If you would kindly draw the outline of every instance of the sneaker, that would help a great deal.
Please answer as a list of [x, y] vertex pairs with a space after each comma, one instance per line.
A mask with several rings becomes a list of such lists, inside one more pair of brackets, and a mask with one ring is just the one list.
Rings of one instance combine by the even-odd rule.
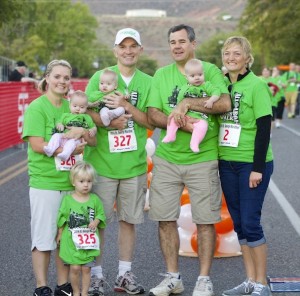
[[73, 295], [73, 291], [72, 287], [70, 283], [66, 283], [60, 286], [56, 286], [54, 294], [54, 296], [71, 296]]
[[256, 283], [254, 289], [254, 290], [251, 295], [252, 296], [271, 296], [272, 294], [270, 289], [268, 285], [263, 285], [260, 283]]
[[88, 291], [88, 295], [91, 296], [104, 296], [104, 280], [103, 278], [99, 278], [95, 275], [92, 275], [91, 277], [91, 281], [90, 286]]
[[171, 276], [172, 275], [168, 273], [166, 274], [162, 274], [165, 278], [161, 283], [154, 288], [152, 288], [149, 292], [149, 296], [167, 296], [171, 294], [179, 294], [183, 292], [184, 291], [184, 287], [181, 278], [178, 279]]
[[280, 128], [281, 127], [281, 123], [278, 121], [275, 122], [275, 127], [278, 128]]
[[224, 291], [222, 295], [223, 296], [238, 296], [251, 295], [254, 290], [255, 284], [255, 283], [248, 280], [245, 280], [244, 282], [237, 286], [229, 290]]
[[52, 295], [52, 290], [48, 287], [47, 286], [43, 286], [43, 287], [36, 288], [33, 294], [33, 296], [52, 296], [53, 294]]
[[214, 294], [213, 290], [213, 286], [212, 282], [209, 279], [203, 278], [197, 280], [195, 287], [193, 291], [193, 296], [213, 296]]
[[141, 285], [136, 282], [134, 274], [130, 271], [127, 271], [123, 276], [119, 276], [116, 280], [115, 282], [114, 291], [119, 292], [126, 292], [129, 294], [141, 294], [145, 292], [145, 290]]

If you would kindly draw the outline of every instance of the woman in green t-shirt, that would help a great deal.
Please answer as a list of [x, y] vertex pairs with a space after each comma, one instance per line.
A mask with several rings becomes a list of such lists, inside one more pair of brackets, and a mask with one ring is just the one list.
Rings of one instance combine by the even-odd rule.
[[[60, 204], [63, 197], [66, 193], [73, 189], [69, 179], [69, 172], [68, 170], [77, 159], [77, 155], [81, 154], [86, 144], [95, 145], [96, 143], [95, 137], [90, 137], [88, 131], [80, 127], [74, 127], [66, 134], [71, 138], [83, 138], [82, 143], [78, 144], [70, 159], [63, 163], [56, 157], [62, 150], [61, 146], [56, 150], [53, 157], [48, 157], [42, 148], [47, 145], [52, 135], [55, 131], [56, 124], [63, 113], [70, 112], [69, 107], [69, 103], [65, 96], [68, 93], [71, 82], [71, 76], [72, 70], [70, 65], [67, 61], [61, 60], [53, 60], [47, 66], [44, 79], [39, 84], [42, 95], [30, 104], [25, 113], [23, 133], [22, 138], [28, 142], [28, 171], [29, 175], [31, 219], [32, 262], [36, 280], [36, 288], [33, 295], [52, 295], [52, 290], [47, 285], [47, 274], [51, 256], [51, 251], [56, 249], [56, 243], [55, 239], [57, 231], [56, 225], [56, 221]], [[57, 253], [56, 258], [58, 286], [55, 289], [55, 295], [60, 295], [64, 294], [68, 295], [72, 292], [72, 288], [68, 281], [68, 269], [63, 263]]]
[[265, 237], [261, 224], [261, 212], [265, 196], [273, 169], [273, 157], [270, 142], [270, 134], [272, 114], [271, 101], [271, 95], [268, 85], [260, 78], [255, 75], [250, 69], [253, 59], [251, 52], [251, 46], [246, 38], [237, 36], [226, 39], [222, 49], [222, 60], [229, 73], [225, 77], [231, 96], [233, 110], [220, 116], [219, 121], [220, 125], [219, 136], [219, 168], [221, 183], [228, 208], [234, 223], [234, 229], [237, 234], [241, 247], [247, 278], [243, 283], [229, 290], [223, 292], [222, 296], [243, 295], [270, 296], [271, 292], [267, 284], [266, 273], [267, 250]]

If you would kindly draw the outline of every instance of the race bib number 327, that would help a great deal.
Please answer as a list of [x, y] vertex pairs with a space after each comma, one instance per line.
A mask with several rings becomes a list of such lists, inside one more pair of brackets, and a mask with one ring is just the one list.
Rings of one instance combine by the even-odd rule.
[[131, 128], [126, 128], [128, 129], [120, 130], [116, 130], [110, 131], [108, 132], [108, 136], [109, 146], [110, 152], [124, 152], [137, 150], [137, 143], [136, 136], [133, 129]]

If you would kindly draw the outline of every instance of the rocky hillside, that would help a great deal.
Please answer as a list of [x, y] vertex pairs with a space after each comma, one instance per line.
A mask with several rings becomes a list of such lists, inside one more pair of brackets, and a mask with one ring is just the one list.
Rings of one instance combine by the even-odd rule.
[[[180, 0], [158, 0], [154, 1], [142, 0], [81, 0], [89, 6], [92, 13], [96, 16], [99, 21], [98, 37], [101, 42], [111, 47], [113, 46], [115, 34], [120, 29], [127, 27], [131, 27], [136, 29], [140, 32], [145, 54], [146, 54], [158, 60], [160, 66], [170, 62], [167, 40], [167, 31], [171, 26], [183, 23], [190, 25], [195, 29], [198, 45], [215, 34], [222, 31], [227, 32], [233, 31], [236, 27], [247, 2], [246, 0]], [[126, 11], [134, 9], [157, 9], [166, 11], [167, 16], [158, 18], [154, 17], [126, 17]], [[231, 15], [230, 20], [222, 20], [225, 15]]]

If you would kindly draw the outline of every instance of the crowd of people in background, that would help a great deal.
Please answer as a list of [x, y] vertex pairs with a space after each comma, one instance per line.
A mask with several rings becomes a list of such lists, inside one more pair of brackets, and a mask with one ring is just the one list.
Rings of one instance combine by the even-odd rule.
[[[271, 292], [266, 280], [267, 252], [266, 241], [261, 223], [261, 211], [273, 168], [272, 146], [270, 142], [271, 128], [280, 128], [285, 106], [287, 110], [287, 118], [292, 119], [299, 115], [298, 90], [300, 83], [300, 66], [290, 63], [288, 71], [280, 75], [278, 67], [263, 67], [260, 78], [250, 70], [254, 61], [250, 43], [245, 37], [233, 36], [224, 41], [222, 52], [222, 69], [208, 62], [195, 59], [196, 39], [194, 29], [188, 25], [180, 24], [169, 29], [167, 39], [173, 62], [157, 70], [153, 78], [136, 68], [143, 49], [140, 33], [133, 28], [125, 28], [117, 32], [113, 49], [117, 64], [108, 68], [116, 75], [111, 92], [103, 92], [101, 87], [106, 69], [98, 70], [89, 80], [85, 93], [75, 93], [69, 103], [67, 99], [72, 76], [72, 67], [66, 60], [53, 60], [48, 64], [43, 79], [38, 83], [42, 95], [32, 102], [26, 111], [22, 138], [28, 142], [29, 191], [31, 215], [32, 260], [36, 284], [33, 296], [53, 296], [53, 291], [48, 285], [48, 270], [52, 251], [56, 250], [57, 284], [54, 290], [54, 296], [105, 296], [102, 255], [105, 244], [105, 225], [117, 217], [118, 223], [118, 267], [114, 282], [114, 291], [132, 294], [143, 294], [146, 290], [132, 271], [136, 238], [136, 225], [144, 222], [145, 195], [147, 190], [147, 155], [146, 150], [147, 130], [162, 129], [153, 161], [153, 176], [150, 188], [150, 202], [149, 219], [158, 222], [159, 241], [166, 268], [163, 280], [149, 291], [149, 296], [165, 296], [182, 293], [185, 288], [178, 261], [179, 241], [177, 222], [180, 212], [180, 199], [184, 187], [188, 187], [192, 208], [192, 218], [197, 227], [199, 272], [195, 277], [193, 296], [214, 296], [213, 281], [210, 276], [216, 240], [215, 223], [220, 222], [221, 194], [223, 190], [242, 252], [245, 269], [245, 278], [234, 279], [242, 283], [223, 292], [222, 296], [270, 296]], [[25, 78], [26, 64], [20, 60], [10, 77], [10, 81], [37, 82], [34, 78]], [[108, 121], [95, 107], [95, 100], [111, 110], [123, 110], [115, 116], [110, 116]], [[71, 157], [61, 158], [63, 150], [60, 139], [72, 139]], [[191, 141], [200, 119], [204, 121], [205, 128], [191, 146]], [[195, 94], [191, 89], [198, 88], [199, 82], [191, 86], [197, 76], [208, 87]], [[51, 152], [47, 151], [51, 137], [60, 132], [59, 139]], [[65, 113], [71, 113], [69, 120], [58, 130], [57, 125]], [[171, 122], [174, 136], [166, 142], [166, 134]], [[73, 100], [78, 95], [84, 98], [83, 102]], [[80, 121], [76, 119], [82, 112], [85, 116]], [[82, 242], [82, 232], [89, 240]], [[185, 92], [179, 96], [181, 87]], [[83, 284], [80, 288], [80, 273]], [[86, 116], [93, 121], [87, 123]], [[210, 102], [211, 95], [216, 95]], [[86, 103], [86, 96], [91, 104]]]
[[272, 111], [273, 115], [272, 122], [272, 128], [280, 128], [282, 122], [284, 110], [286, 109], [288, 119], [292, 119], [299, 115], [300, 95], [300, 65], [291, 62], [289, 65], [288, 71], [286, 71], [281, 74], [279, 69], [276, 66], [272, 68], [266, 66], [262, 68], [261, 78], [266, 81], [270, 88], [272, 95]]

